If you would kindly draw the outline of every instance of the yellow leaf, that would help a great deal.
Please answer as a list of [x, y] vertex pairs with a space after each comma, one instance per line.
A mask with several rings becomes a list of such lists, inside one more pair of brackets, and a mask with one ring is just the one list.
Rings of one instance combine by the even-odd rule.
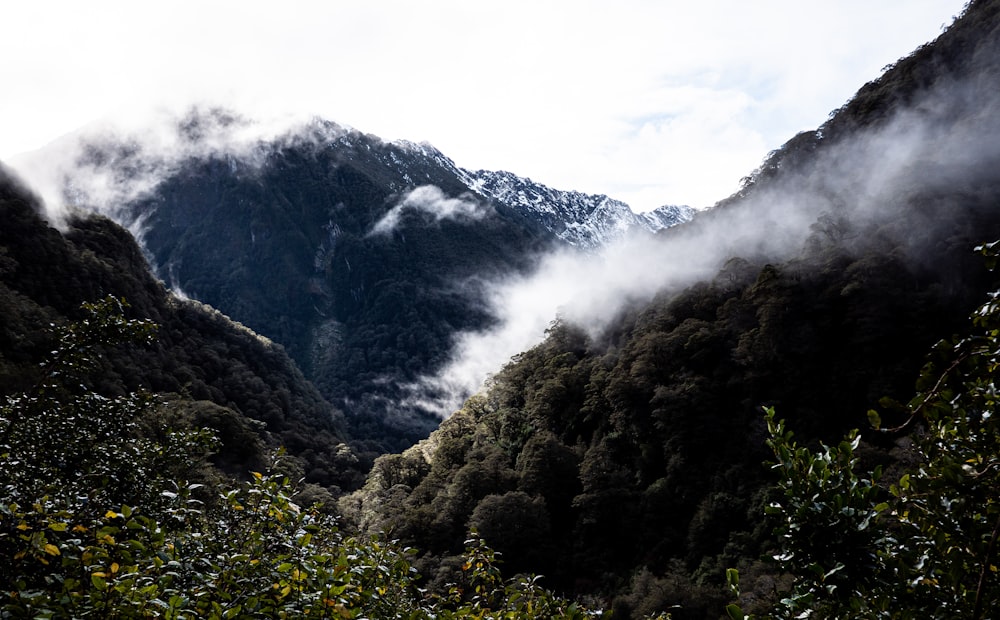
[[119, 516], [116, 512], [112, 510], [108, 510], [105, 515], [105, 518], [110, 519], [114, 519], [118, 517]]
[[262, 479], [262, 474], [259, 472], [252, 472], [252, 475], [259, 480], [260, 479]]
[[30, 529], [28, 525], [26, 523], [22, 522], [17, 527], [17, 529], [22, 531]]
[[44, 546], [44, 550], [48, 555], [56, 556], [60, 555], [60, 551], [58, 547], [52, 544], [47, 544]]
[[111, 569], [111, 573], [114, 574], [118, 572], [121, 566], [117, 563], [112, 563], [110, 569]]
[[78, 524], [73, 527], [72, 530], [74, 532], [84, 533], [87, 532], [87, 528], [83, 526]]

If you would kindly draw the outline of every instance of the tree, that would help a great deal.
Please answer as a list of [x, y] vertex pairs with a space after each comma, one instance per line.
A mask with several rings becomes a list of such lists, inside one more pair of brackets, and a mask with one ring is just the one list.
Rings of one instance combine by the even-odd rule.
[[[917, 464], [887, 487], [880, 484], [880, 470], [859, 476], [856, 450], [861, 439], [854, 430], [837, 446], [823, 446], [816, 452], [797, 445], [783, 423], [776, 421], [772, 409], [767, 412], [769, 439], [780, 478], [777, 489], [779, 497], [766, 511], [780, 520], [776, 528], [782, 552], [775, 557], [781, 568], [795, 575], [794, 587], [771, 612], [776, 617], [931, 618], [985, 618], [1000, 604], [1000, 421], [997, 414], [1000, 401], [1000, 290], [973, 314], [974, 334], [938, 345], [918, 381], [916, 397], [890, 414], [906, 413], [903, 424], [885, 429], [879, 412], [869, 411], [870, 422], [883, 433], [912, 432], [912, 460]], [[1000, 241], [979, 247], [993, 267], [1000, 253]], [[727, 610], [732, 618], [744, 618], [739, 606], [731, 605]], [[738, 573], [729, 570], [729, 581], [738, 594]]]

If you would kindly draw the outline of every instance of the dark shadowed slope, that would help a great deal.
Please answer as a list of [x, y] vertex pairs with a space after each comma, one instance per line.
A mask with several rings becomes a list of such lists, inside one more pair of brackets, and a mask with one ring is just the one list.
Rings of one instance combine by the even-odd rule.
[[0, 171], [0, 305], [4, 322], [0, 328], [0, 384], [5, 395], [22, 391], [37, 382], [39, 367], [53, 347], [50, 325], [79, 317], [81, 301], [95, 301], [109, 295], [127, 300], [133, 317], [151, 319], [160, 325], [158, 341], [152, 348], [126, 351], [107, 350], [94, 390], [110, 396], [141, 388], [168, 396], [174, 416], [216, 429], [224, 443], [216, 461], [226, 469], [241, 476], [251, 467], [259, 467], [267, 446], [286, 445], [306, 478], [334, 492], [357, 485], [359, 475], [357, 460], [344, 444], [344, 417], [328, 404], [303, 376], [281, 348], [202, 304], [175, 299], [150, 273], [144, 257], [130, 235], [111, 221], [94, 215], [72, 218], [64, 234], [48, 226], [39, 215], [39, 202], [4, 169]]

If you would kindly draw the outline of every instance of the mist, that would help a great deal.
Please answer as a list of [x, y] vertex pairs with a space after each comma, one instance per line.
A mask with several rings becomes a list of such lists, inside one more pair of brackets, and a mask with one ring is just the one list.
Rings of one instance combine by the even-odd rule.
[[67, 218], [74, 211], [97, 212], [125, 226], [141, 242], [143, 231], [142, 215], [129, 211], [129, 204], [155, 190], [158, 184], [180, 170], [185, 163], [195, 159], [224, 158], [234, 170], [240, 168], [251, 174], [258, 171], [275, 149], [292, 142], [330, 140], [349, 133], [350, 129], [302, 115], [279, 115], [249, 118], [229, 108], [201, 104], [183, 108], [163, 108], [112, 120], [96, 121], [36, 151], [22, 154], [8, 162], [42, 198], [49, 223], [63, 229]]
[[408, 211], [428, 213], [437, 223], [443, 220], [474, 221], [487, 217], [491, 210], [488, 206], [477, 201], [470, 196], [463, 196], [455, 198], [447, 197], [441, 189], [433, 185], [423, 185], [406, 192], [394, 206], [380, 219], [373, 226], [370, 235], [390, 235], [400, 224], [403, 213]]
[[636, 236], [615, 242], [596, 255], [564, 251], [546, 256], [529, 276], [496, 280], [488, 286], [488, 298], [497, 325], [489, 330], [461, 333], [455, 338], [452, 358], [440, 371], [410, 386], [412, 403], [445, 417], [455, 411], [513, 356], [541, 342], [546, 330], [557, 317], [585, 329], [592, 337], [599, 336], [624, 309], [649, 302], [655, 295], [676, 293], [693, 284], [713, 278], [730, 258], [738, 257], [777, 263], [797, 257], [812, 236], [835, 233], [843, 251], [860, 250], [877, 236], [900, 244], [913, 260], [921, 261], [936, 236], [934, 214], [909, 207], [910, 197], [930, 192], [961, 192], [994, 175], [1000, 164], [1000, 112], [997, 95], [985, 81], [942, 84], [874, 129], [826, 145], [822, 130], [798, 136], [817, 143], [816, 156], [806, 165], [782, 171], [783, 161], [764, 162], [779, 169], [777, 182], [754, 183], [766, 166], [753, 173], [741, 194], [697, 214], [693, 220], [655, 236]]

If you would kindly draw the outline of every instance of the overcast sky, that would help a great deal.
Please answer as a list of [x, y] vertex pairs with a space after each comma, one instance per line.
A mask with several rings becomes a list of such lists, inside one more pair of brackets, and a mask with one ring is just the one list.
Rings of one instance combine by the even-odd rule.
[[55, 2], [6, 2], [0, 27], [0, 161], [31, 150], [98, 118], [139, 118], [158, 107], [209, 103], [229, 105], [250, 116], [317, 115], [387, 139], [428, 141], [465, 168], [504, 169], [560, 189], [609, 194], [642, 212], [666, 203], [705, 207], [730, 194], [767, 153], [801, 130], [814, 128], [884, 67], [936, 37], [961, 10], [965, 0], [746, 0], [482, 1], [290, 1]]

